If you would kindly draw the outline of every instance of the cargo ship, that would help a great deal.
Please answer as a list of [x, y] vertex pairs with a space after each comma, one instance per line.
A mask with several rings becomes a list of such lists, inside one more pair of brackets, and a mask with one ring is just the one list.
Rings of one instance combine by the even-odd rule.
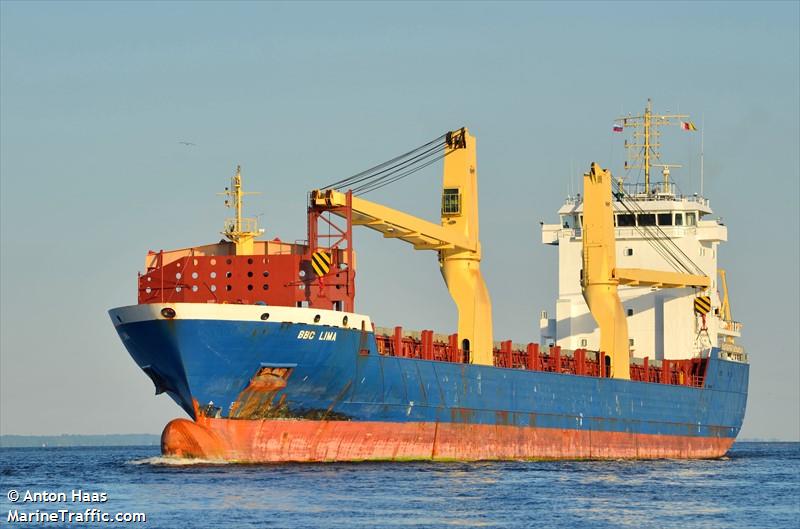
[[[732, 320], [724, 274], [717, 267], [717, 249], [728, 233], [703, 196], [681, 196], [669, 178], [670, 164], [659, 164], [657, 127], [674, 124], [694, 128], [686, 116], [654, 114], [649, 102], [642, 115], [621, 117], [613, 127], [633, 130], [631, 169], [644, 170], [644, 184], [628, 184], [594, 163], [583, 176], [582, 196], [569, 197], [560, 210], [558, 224], [542, 224], [542, 242], [559, 247], [559, 291], [555, 319], [542, 312], [539, 343], [494, 342], [491, 300], [480, 270], [476, 139], [466, 128], [457, 129], [377, 166], [309, 193], [306, 241], [263, 240], [256, 219], [243, 217], [242, 175], [238, 167], [224, 195], [236, 214], [225, 222], [222, 242], [148, 254], [138, 278], [138, 304], [109, 310], [111, 320], [133, 360], [152, 381], [157, 394], [167, 393], [188, 416], [166, 424], [160, 445], [165, 456], [248, 463], [389, 460], [451, 460], [711, 458], [724, 456], [740, 430], [746, 406], [749, 367], [746, 352], [737, 341], [742, 325]], [[381, 327], [355, 309], [356, 261], [352, 228], [362, 226], [434, 254], [458, 313], [458, 328], [449, 334]], [[443, 168], [440, 223], [430, 222], [363, 198], [365, 193], [393, 183], [440, 160]], [[650, 183], [651, 167], [663, 167], [664, 182]]]

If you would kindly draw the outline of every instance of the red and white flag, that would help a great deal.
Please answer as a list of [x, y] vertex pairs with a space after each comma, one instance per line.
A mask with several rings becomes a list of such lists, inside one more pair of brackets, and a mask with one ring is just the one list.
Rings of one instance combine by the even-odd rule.
[[612, 131], [616, 133], [620, 133], [623, 132], [623, 125], [619, 124], [615, 124], [612, 129]]

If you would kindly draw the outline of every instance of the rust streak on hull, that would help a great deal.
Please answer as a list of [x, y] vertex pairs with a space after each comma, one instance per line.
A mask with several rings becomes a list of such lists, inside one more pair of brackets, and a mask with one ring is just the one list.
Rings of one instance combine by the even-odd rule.
[[713, 458], [722, 457], [733, 443], [734, 438], [660, 435], [478, 424], [411, 422], [400, 423], [310, 420], [298, 419], [233, 420], [201, 417], [197, 423], [186, 419], [175, 419], [166, 426], [162, 435], [162, 453], [169, 456], [249, 463], [386, 460], [509, 460], [534, 459], [600, 459]]

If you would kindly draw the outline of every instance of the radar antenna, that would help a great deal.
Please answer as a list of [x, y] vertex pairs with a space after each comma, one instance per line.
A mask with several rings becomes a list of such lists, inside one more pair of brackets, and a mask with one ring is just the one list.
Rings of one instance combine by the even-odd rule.
[[626, 170], [639, 168], [644, 170], [644, 191], [646, 195], [650, 194], [650, 175], [652, 166], [669, 167], [680, 167], [675, 165], [658, 164], [661, 156], [660, 149], [661, 145], [659, 127], [663, 125], [678, 124], [687, 130], [697, 130], [688, 119], [690, 115], [682, 114], [654, 114], [652, 110], [652, 102], [649, 98], [644, 113], [638, 116], [628, 116], [617, 118], [614, 122], [625, 128], [633, 128], [633, 142], [625, 141], [625, 147], [629, 154], [624, 166]]

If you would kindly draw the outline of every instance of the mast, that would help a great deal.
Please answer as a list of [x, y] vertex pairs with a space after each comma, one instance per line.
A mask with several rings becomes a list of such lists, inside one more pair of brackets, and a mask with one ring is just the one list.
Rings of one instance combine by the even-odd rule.
[[243, 202], [243, 195], [260, 194], [257, 192], [246, 192], [242, 191], [242, 185], [241, 168], [238, 164], [235, 175], [231, 178], [231, 184], [230, 188], [226, 187], [224, 192], [219, 194], [227, 197], [225, 201], [225, 206], [235, 210], [235, 217], [226, 219], [224, 228], [222, 234], [236, 246], [236, 255], [249, 255], [253, 253], [253, 244], [255, 237], [263, 233], [263, 229], [257, 229], [257, 218], [246, 218], [242, 216]]
[[650, 134], [652, 110], [652, 106], [651, 99], [648, 98], [647, 105], [645, 110], [643, 122], [644, 136], [644, 165], [645, 187], [645, 194], [649, 194], [650, 172], [651, 165], [650, 160], [650, 152], [651, 148], [650, 139]]
[[235, 232], [240, 233], [242, 230], [242, 195], [241, 186], [241, 169], [240, 165], [237, 165], [236, 172], [232, 180], [232, 184], [234, 191], [233, 195], [236, 214], [235, 223]]
[[[642, 115], [634, 116], [627, 116], [618, 118], [614, 121], [625, 127], [634, 129], [632, 142], [625, 141], [625, 147], [628, 151], [628, 159], [625, 163], [625, 170], [640, 168], [644, 171], [644, 194], [649, 195], [651, 191], [651, 167], [665, 165], [656, 163], [660, 161], [660, 134], [658, 127], [675, 123], [679, 123], [683, 120], [688, 120], [689, 116], [684, 114], [654, 114], [652, 110], [652, 100], [648, 98], [646, 107]], [[669, 167], [677, 167], [675, 164]]]
[[700, 196], [703, 197], [704, 195], [704, 128], [704, 114], [701, 121], [701, 140], [700, 163]]

